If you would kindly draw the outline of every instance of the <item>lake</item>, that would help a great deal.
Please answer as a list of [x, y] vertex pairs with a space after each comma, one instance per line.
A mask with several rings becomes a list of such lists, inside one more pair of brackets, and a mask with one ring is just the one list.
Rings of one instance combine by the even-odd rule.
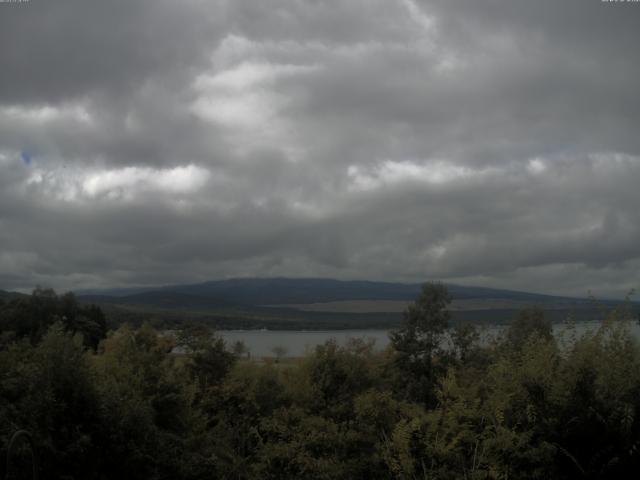
[[[285, 347], [287, 356], [301, 356], [310, 350], [332, 338], [340, 345], [345, 345], [349, 338], [356, 338], [375, 339], [375, 349], [382, 350], [389, 344], [389, 330], [361, 330], [297, 331], [261, 330], [223, 330], [218, 332], [226, 341], [230, 345], [239, 340], [244, 342], [252, 356], [262, 357], [267, 356], [274, 356], [273, 349], [277, 347]], [[482, 341], [486, 342], [500, 334], [506, 327], [502, 325], [480, 327]], [[575, 334], [580, 335], [589, 331], [593, 331], [601, 324], [597, 322], [583, 322], [575, 324]], [[555, 335], [560, 336], [567, 330], [566, 324], [557, 324], [553, 326]], [[630, 323], [629, 327], [636, 338], [640, 338], [640, 325], [636, 322]]]

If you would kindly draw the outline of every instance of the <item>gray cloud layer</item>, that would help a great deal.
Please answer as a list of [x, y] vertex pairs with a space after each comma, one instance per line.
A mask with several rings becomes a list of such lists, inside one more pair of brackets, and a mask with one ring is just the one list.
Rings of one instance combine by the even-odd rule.
[[38, 283], [64, 288], [170, 283], [236, 276], [294, 275], [415, 281], [433, 277], [463, 283], [583, 295], [590, 289], [604, 295], [620, 295], [640, 283], [640, 188], [640, 96], [638, 92], [640, 3], [610, 3], [597, 0], [536, 1], [366, 0], [345, 2], [220, 0], [146, 1], [35, 0], [0, 5], [0, 288], [30, 288]]

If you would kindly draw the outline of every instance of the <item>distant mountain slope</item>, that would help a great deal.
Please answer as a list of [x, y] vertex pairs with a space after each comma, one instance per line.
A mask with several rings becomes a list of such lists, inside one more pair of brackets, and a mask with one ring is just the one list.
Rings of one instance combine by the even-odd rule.
[[10, 300], [16, 298], [24, 297], [27, 295], [18, 292], [14, 292], [2, 290], [0, 290], [0, 299], [5, 300]]
[[[78, 292], [80, 296], [87, 298], [99, 298], [123, 304], [141, 304], [168, 307], [185, 308], [231, 306], [247, 306], [305, 304], [362, 300], [397, 301], [410, 301], [416, 298], [421, 288], [421, 284], [412, 284], [364, 281], [344, 281], [328, 279], [300, 278], [242, 278], [206, 282], [194, 284], [166, 286], [151, 288], [119, 289]], [[548, 303], [568, 303], [573, 304], [585, 302], [585, 300], [489, 288], [448, 285], [450, 293], [455, 300], [496, 299], [543, 304]]]
[[[415, 299], [420, 292], [421, 284], [302, 278], [242, 278], [192, 284], [76, 292], [83, 303], [97, 303], [106, 311], [113, 325], [125, 322], [137, 323], [150, 319], [175, 329], [184, 321], [193, 320], [203, 321], [218, 329], [255, 328], [284, 329], [330, 329], [393, 328], [399, 324], [407, 304]], [[603, 313], [588, 300], [490, 288], [448, 285], [453, 301], [451, 308], [453, 322], [468, 322], [492, 324], [509, 322], [524, 308], [533, 305], [541, 306], [551, 321], [564, 321], [568, 316], [578, 321], [600, 319]], [[619, 305], [620, 301], [603, 301], [598, 303], [608, 308]], [[632, 307], [638, 314], [640, 304], [636, 303]]]
[[170, 290], [158, 290], [156, 291], [148, 291], [126, 295], [118, 295], [114, 296], [105, 294], [101, 295], [92, 294], [88, 295], [79, 294], [78, 297], [85, 302], [91, 302], [99, 304], [103, 303], [107, 303], [123, 305], [146, 305], [160, 308], [181, 309], [208, 309], [233, 305], [223, 299], [188, 294]]

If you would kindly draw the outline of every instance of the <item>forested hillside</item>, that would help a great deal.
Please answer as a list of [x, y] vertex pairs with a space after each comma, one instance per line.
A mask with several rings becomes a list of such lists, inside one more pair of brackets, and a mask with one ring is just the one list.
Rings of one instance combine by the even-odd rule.
[[[151, 319], [158, 328], [177, 328], [186, 319], [202, 322], [216, 329], [256, 329], [265, 328], [277, 330], [397, 328], [402, 318], [402, 310], [420, 293], [420, 284], [304, 278], [238, 278], [191, 284], [136, 288], [124, 288], [78, 291], [80, 303], [101, 305], [113, 325], [128, 322], [138, 324]], [[452, 297], [451, 311], [453, 323], [501, 324], [508, 323], [523, 308], [534, 305], [544, 309], [546, 316], [554, 322], [564, 321], [569, 315], [578, 321], [600, 319], [600, 312], [589, 298], [574, 298], [500, 289], [453, 285], [446, 285]], [[623, 302], [601, 300], [600, 304], [613, 308]], [[640, 312], [640, 306], [636, 304], [632, 307]]]
[[[627, 331], [625, 309], [611, 310], [597, 331], [577, 338], [568, 325], [564, 338], [554, 337], [542, 310], [524, 310], [501, 338], [481, 347], [476, 329], [468, 324], [450, 328], [450, 295], [441, 284], [427, 284], [406, 311], [387, 351], [376, 353], [366, 341], [354, 340], [345, 347], [329, 341], [302, 359], [246, 359], [241, 345], [229, 346], [203, 325], [188, 324], [174, 337], [164, 336], [147, 324], [135, 329], [126, 325], [106, 334], [100, 309], [78, 306], [73, 297], [38, 290], [30, 297], [0, 302], [0, 445], [3, 455], [14, 432], [24, 428], [33, 436], [41, 478], [110, 479], [416, 479], [635, 478], [640, 467], [640, 345]], [[9, 466], [16, 478], [27, 478], [32, 464], [27, 448], [16, 448]], [[441, 349], [444, 337], [449, 338], [451, 348]], [[171, 353], [178, 344], [185, 354]]]

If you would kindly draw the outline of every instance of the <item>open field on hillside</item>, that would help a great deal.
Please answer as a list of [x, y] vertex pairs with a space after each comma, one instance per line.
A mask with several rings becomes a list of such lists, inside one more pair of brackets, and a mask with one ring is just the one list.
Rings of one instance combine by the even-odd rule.
[[[348, 300], [344, 301], [338, 301], [303, 304], [268, 305], [268, 307], [279, 308], [286, 308], [308, 312], [330, 312], [353, 313], [399, 313], [404, 311], [411, 302], [396, 300]], [[450, 306], [450, 311], [481, 311], [504, 310], [518, 310], [530, 307], [537, 303], [532, 301], [494, 298], [484, 299], [454, 299]], [[544, 307], [550, 309], [568, 309], [578, 307], [584, 309], [590, 305], [582, 303], [580, 304], [568, 302], [545, 302]]]

